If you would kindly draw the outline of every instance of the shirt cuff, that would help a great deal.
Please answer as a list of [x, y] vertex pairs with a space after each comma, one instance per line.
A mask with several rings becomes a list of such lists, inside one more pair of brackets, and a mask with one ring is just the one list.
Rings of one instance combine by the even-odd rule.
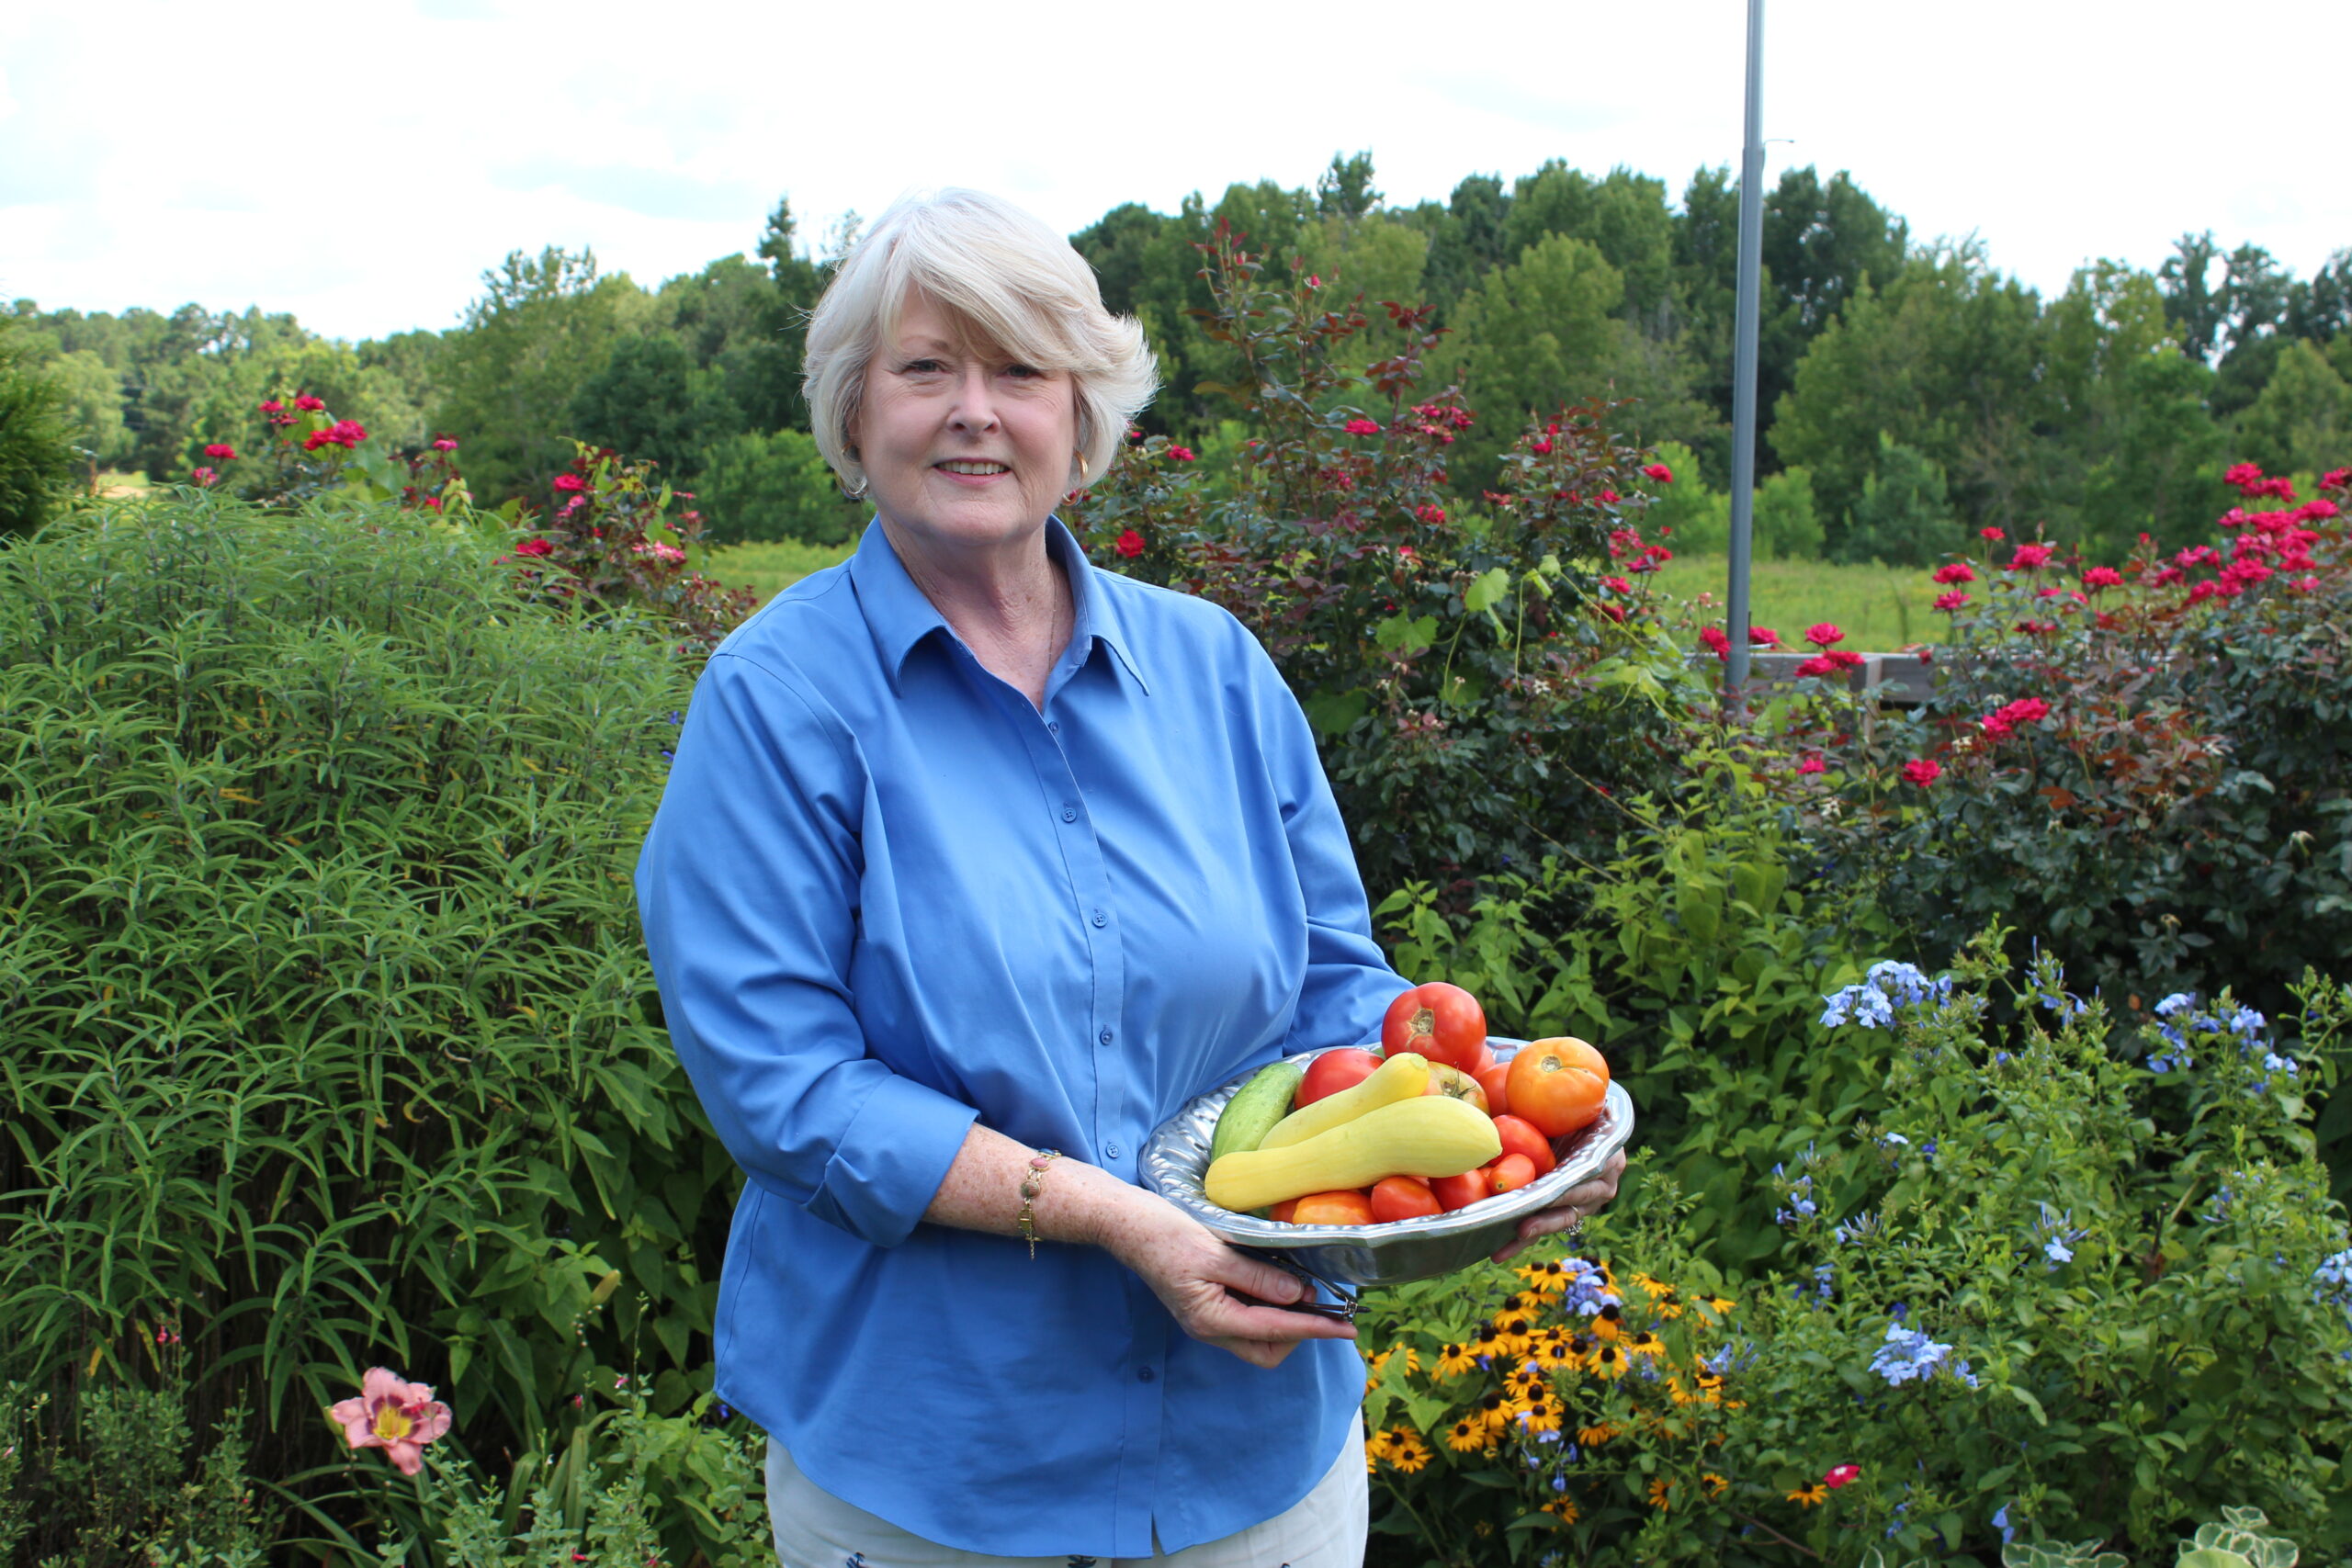
[[892, 1074], [884, 1077], [850, 1122], [806, 1207], [808, 1213], [880, 1247], [904, 1242], [933, 1201], [978, 1115], [977, 1111], [915, 1081]]

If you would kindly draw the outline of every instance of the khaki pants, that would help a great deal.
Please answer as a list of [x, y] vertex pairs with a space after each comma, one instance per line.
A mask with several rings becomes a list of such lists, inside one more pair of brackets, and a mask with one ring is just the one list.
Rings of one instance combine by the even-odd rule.
[[1145, 1562], [1177, 1568], [1362, 1568], [1368, 1529], [1368, 1483], [1360, 1416], [1353, 1435], [1329, 1470], [1304, 1499], [1281, 1515], [1232, 1535], [1170, 1554], [1155, 1550], [1150, 1559], [1097, 1559], [1079, 1554], [1052, 1557], [1009, 1557], [970, 1553], [928, 1542], [826, 1493], [804, 1476], [781, 1443], [769, 1442], [766, 1462], [767, 1491], [779, 1562], [786, 1568], [1135, 1568]]

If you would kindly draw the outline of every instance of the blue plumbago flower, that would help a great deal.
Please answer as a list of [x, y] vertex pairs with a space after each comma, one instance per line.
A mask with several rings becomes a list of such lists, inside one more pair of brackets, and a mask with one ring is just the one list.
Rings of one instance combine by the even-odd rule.
[[2037, 1202], [2039, 1216], [2031, 1234], [2031, 1241], [2044, 1256], [2046, 1270], [2052, 1271], [2074, 1258], [2073, 1246], [2086, 1236], [2087, 1231], [2071, 1224], [2071, 1210], [2056, 1210], [2047, 1203]]
[[1851, 1021], [1868, 1028], [1892, 1027], [1896, 1008], [1939, 1008], [1951, 999], [1952, 982], [1949, 976], [1931, 978], [1913, 964], [1885, 959], [1871, 966], [1864, 981], [1823, 997], [1826, 1005], [1820, 1021], [1824, 1027], [1835, 1027]]
[[1843, 1245], [1860, 1246], [1876, 1235], [1881, 1228], [1879, 1218], [1868, 1211], [1839, 1223], [1835, 1228], [1836, 1238]]
[[2315, 1299], [2323, 1305], [2332, 1304], [2341, 1307], [2346, 1315], [2347, 1323], [2352, 1323], [2352, 1247], [2337, 1252], [2327, 1258], [2315, 1269], [2312, 1277]]
[[2005, 1503], [2001, 1508], [1991, 1517], [1990, 1523], [1999, 1530], [2004, 1545], [2007, 1544], [2014, 1540], [2016, 1532], [2008, 1518], [2008, 1505]]
[[2227, 1219], [2235, 1196], [2233, 1189], [2227, 1185], [2218, 1187], [2209, 1201], [2206, 1208], [2200, 1215], [2210, 1223], [2218, 1224]]
[[1834, 1300], [1835, 1292], [1835, 1265], [1824, 1264], [1815, 1268], [1815, 1290], [1817, 1299], [1825, 1303]]
[[2181, 992], [2169, 995], [2156, 1003], [2154, 1010], [2158, 1016], [2168, 1018], [2194, 1004], [2194, 993]]
[[1904, 1328], [1899, 1323], [1890, 1321], [1883, 1343], [1874, 1355], [1870, 1368], [1894, 1386], [1930, 1376], [1951, 1355], [1952, 1346], [1934, 1342], [1925, 1331]]
[[[1808, 1173], [1791, 1179], [1787, 1178], [1784, 1164], [1775, 1164], [1773, 1175], [1785, 1183], [1787, 1204], [1775, 1211], [1776, 1223], [1784, 1225], [1793, 1224], [1800, 1219], [1813, 1217], [1817, 1212], [1817, 1204], [1812, 1197], [1813, 1179]], [[1810, 1146], [1801, 1163], [1810, 1163], [1812, 1153]]]
[[1562, 1307], [1586, 1316], [1597, 1315], [1604, 1306], [1622, 1305], [1621, 1297], [1608, 1290], [1601, 1271], [1588, 1260], [1573, 1257], [1563, 1260], [1563, 1269], [1568, 1280], [1562, 1298]]

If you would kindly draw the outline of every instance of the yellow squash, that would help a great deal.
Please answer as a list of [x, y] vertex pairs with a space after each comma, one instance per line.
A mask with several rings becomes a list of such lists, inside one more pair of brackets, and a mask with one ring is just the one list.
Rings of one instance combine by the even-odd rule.
[[1329, 1130], [1378, 1107], [1422, 1094], [1431, 1075], [1430, 1064], [1419, 1054], [1407, 1052], [1386, 1058], [1378, 1068], [1357, 1084], [1296, 1110], [1277, 1122], [1255, 1146], [1261, 1150], [1290, 1146]]
[[1210, 1164], [1204, 1187], [1210, 1201], [1237, 1213], [1258, 1209], [1310, 1193], [1362, 1188], [1395, 1174], [1431, 1179], [1458, 1175], [1496, 1159], [1502, 1150], [1493, 1120], [1464, 1101], [1443, 1096], [1418, 1095], [1376, 1108], [1320, 1134], [1284, 1147], [1230, 1153]]

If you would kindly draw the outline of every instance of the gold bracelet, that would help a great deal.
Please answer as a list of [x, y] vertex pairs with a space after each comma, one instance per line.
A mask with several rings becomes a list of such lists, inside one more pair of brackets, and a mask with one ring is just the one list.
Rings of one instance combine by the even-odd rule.
[[1016, 1219], [1019, 1233], [1028, 1241], [1031, 1259], [1035, 1258], [1037, 1235], [1035, 1224], [1034, 1201], [1042, 1190], [1046, 1164], [1061, 1156], [1058, 1150], [1047, 1149], [1036, 1153], [1029, 1161], [1029, 1174], [1023, 1178], [1020, 1190], [1023, 1203]]

